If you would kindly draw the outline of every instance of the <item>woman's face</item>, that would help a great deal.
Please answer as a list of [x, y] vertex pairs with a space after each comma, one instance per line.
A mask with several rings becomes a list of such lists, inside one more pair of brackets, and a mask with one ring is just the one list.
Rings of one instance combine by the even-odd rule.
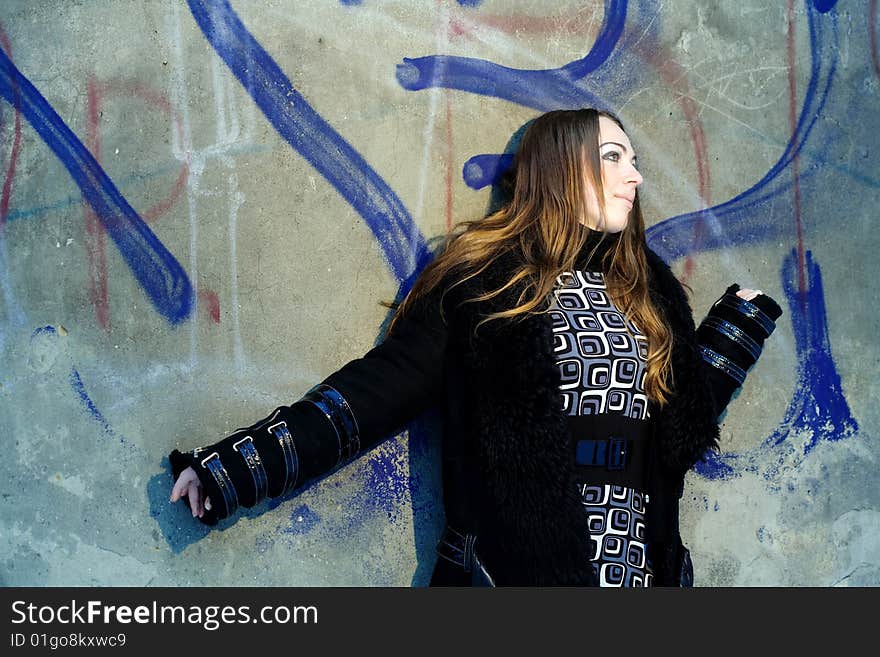
[[604, 116], [599, 116], [599, 145], [602, 181], [604, 189], [605, 226], [594, 225], [599, 221], [598, 202], [595, 192], [589, 182], [585, 186], [588, 194], [587, 205], [589, 215], [584, 223], [591, 228], [612, 233], [620, 232], [626, 227], [633, 205], [637, 186], [642, 183], [643, 178], [636, 168], [636, 157], [629, 139], [623, 130], [612, 120]]

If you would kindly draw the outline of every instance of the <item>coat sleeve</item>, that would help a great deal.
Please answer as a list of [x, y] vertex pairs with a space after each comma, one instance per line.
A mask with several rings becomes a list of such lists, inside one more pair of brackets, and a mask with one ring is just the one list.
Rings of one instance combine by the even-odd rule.
[[721, 416], [735, 392], [744, 382], [748, 371], [759, 358], [765, 341], [775, 330], [777, 320], [782, 314], [781, 307], [767, 294], [760, 294], [749, 301], [736, 295], [740, 285], [732, 284], [712, 306], [696, 331], [697, 341], [704, 365], [704, 370], [714, 400], [716, 416]]
[[193, 467], [213, 504], [200, 520], [211, 525], [233, 514], [239, 506], [251, 507], [268, 497], [277, 497], [300, 488], [305, 482], [325, 474], [395, 434], [412, 419], [435, 403], [442, 392], [443, 359], [447, 340], [447, 326], [440, 306], [442, 293], [439, 286], [416, 301], [397, 321], [392, 332], [379, 344], [362, 357], [351, 361], [312, 388], [299, 400], [289, 406], [280, 406], [265, 418], [248, 427], [239, 429], [219, 442], [187, 452], [173, 451], [169, 456], [175, 481], [186, 467]]

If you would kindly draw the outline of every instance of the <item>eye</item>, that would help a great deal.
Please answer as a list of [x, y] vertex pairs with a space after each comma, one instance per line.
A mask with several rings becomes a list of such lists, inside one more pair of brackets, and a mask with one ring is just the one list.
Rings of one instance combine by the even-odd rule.
[[603, 159], [610, 161], [615, 163], [620, 161], [620, 153], [617, 151], [608, 151], [603, 155]]

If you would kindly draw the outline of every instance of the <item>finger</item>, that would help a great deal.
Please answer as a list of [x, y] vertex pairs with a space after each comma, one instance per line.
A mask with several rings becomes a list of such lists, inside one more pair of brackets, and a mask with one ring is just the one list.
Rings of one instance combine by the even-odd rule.
[[184, 482], [182, 482], [182, 478], [178, 477], [173, 486], [170, 499], [170, 502], [173, 503], [177, 502], [181, 497], [183, 493], [184, 489]]
[[193, 482], [191, 482], [188, 488], [188, 497], [193, 518], [198, 515], [200, 500], [199, 487]]

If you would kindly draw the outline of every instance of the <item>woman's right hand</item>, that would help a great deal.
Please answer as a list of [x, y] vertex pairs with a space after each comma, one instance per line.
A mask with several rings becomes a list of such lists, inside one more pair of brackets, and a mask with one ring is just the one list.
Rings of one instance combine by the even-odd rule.
[[206, 509], [211, 510], [210, 497], [203, 497], [203, 488], [196, 473], [192, 467], [187, 467], [180, 475], [174, 485], [171, 493], [170, 502], [173, 503], [180, 499], [185, 495], [188, 497], [193, 517], [202, 517]]

